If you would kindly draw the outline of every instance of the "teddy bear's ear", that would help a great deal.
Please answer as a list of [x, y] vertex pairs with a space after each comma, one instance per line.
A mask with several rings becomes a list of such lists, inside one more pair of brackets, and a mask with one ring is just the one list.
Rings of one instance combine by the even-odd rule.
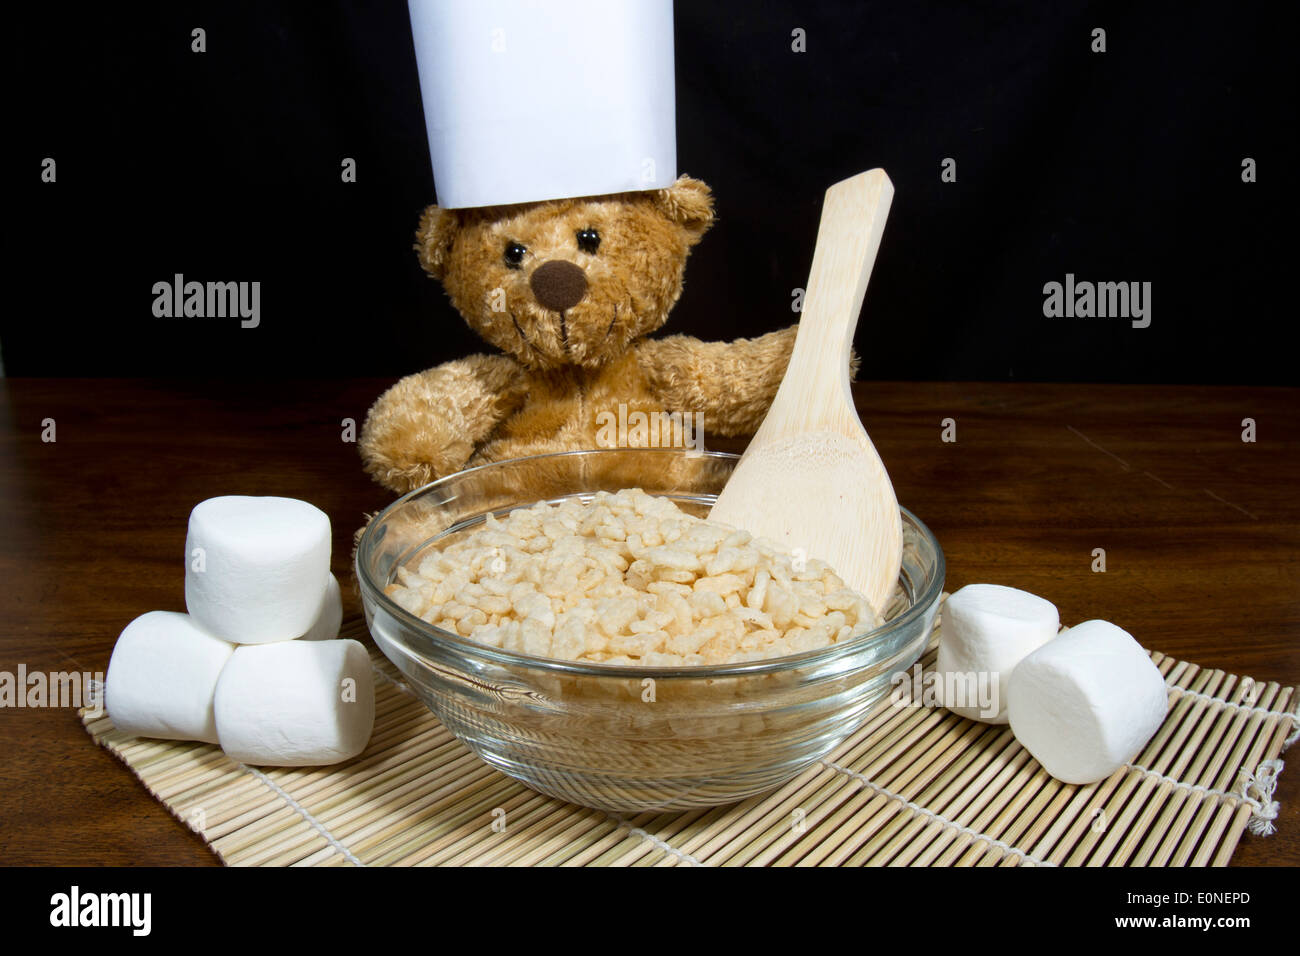
[[694, 241], [699, 239], [714, 222], [713, 199], [710, 188], [702, 181], [682, 174], [672, 186], [659, 190], [656, 194], [656, 203], [663, 213], [686, 229]]
[[430, 275], [439, 280], [443, 278], [452, 246], [459, 223], [455, 210], [444, 209], [432, 204], [423, 211], [416, 234], [417, 242], [415, 248], [422, 266]]

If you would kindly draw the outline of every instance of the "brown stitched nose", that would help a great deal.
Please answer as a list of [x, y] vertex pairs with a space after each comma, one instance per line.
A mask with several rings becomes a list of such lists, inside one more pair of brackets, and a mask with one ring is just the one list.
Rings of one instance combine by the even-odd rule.
[[549, 309], [562, 312], [572, 307], [582, 300], [587, 289], [587, 283], [584, 271], [579, 267], [565, 260], [551, 260], [537, 267], [531, 274], [530, 283], [534, 295], [540, 304]]

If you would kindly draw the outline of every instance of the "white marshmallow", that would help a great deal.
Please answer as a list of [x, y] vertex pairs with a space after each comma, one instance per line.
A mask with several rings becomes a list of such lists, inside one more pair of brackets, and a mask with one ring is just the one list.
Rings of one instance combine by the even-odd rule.
[[315, 621], [309, 630], [298, 639], [309, 641], [332, 640], [338, 637], [343, 615], [340, 586], [335, 576], [331, 574]]
[[1008, 684], [1012, 673], [1023, 658], [1055, 637], [1059, 629], [1059, 613], [1052, 603], [1026, 591], [993, 584], [971, 584], [950, 595], [943, 607], [936, 667], [942, 704], [964, 717], [993, 724], [1007, 724]]
[[106, 680], [106, 710], [117, 728], [132, 735], [216, 743], [218, 739], [213, 710], [214, 693], [222, 669], [233, 653], [235, 646], [204, 631], [188, 614], [153, 610], [133, 620], [121, 633], [112, 652]]
[[232, 758], [249, 764], [279, 766], [316, 766], [336, 763], [358, 755], [369, 741], [374, 721], [374, 688], [370, 658], [362, 645], [354, 640], [294, 641], [237, 647], [217, 684], [214, 707], [217, 731], [222, 748]]
[[187, 609], [204, 628], [234, 643], [251, 644], [290, 640], [305, 634], [317, 619], [328, 582], [331, 543], [330, 522], [325, 514], [305, 501], [278, 497], [225, 496], [206, 500], [192, 510], [187, 538], [185, 590]]
[[1107, 621], [1093, 620], [1078, 625], [1026, 657], [1013, 672], [1009, 694], [1009, 715], [1012, 733], [1052, 776], [1070, 784], [1088, 784], [1102, 780], [1138, 755], [1163, 722], [1167, 711], [1167, 687], [1160, 673], [1144, 649], [1128, 633]]

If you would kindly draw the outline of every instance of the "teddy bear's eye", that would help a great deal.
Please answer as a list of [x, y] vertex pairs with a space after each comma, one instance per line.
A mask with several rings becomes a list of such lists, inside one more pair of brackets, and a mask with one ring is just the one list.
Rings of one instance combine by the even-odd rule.
[[600, 243], [600, 238], [599, 233], [594, 229], [589, 227], [578, 231], [576, 235], [578, 245], [581, 250], [590, 254], [596, 253]]
[[517, 242], [512, 241], [506, 245], [504, 252], [504, 261], [509, 268], [515, 269], [519, 268], [527, 251], [525, 246]]

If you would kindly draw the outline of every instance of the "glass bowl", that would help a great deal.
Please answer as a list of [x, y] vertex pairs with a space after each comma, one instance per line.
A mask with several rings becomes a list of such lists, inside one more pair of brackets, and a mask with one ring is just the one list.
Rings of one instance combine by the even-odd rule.
[[781, 785], [821, 758], [862, 725], [871, 707], [889, 692], [892, 673], [909, 669], [927, 645], [944, 580], [946, 564], [931, 530], [903, 508], [904, 552], [899, 580], [883, 625], [823, 649], [751, 663], [668, 668], [570, 662], [496, 649], [429, 624], [402, 608], [384, 593], [400, 566], [417, 567], [426, 552], [479, 525], [487, 513], [503, 516], [514, 508], [634, 487], [673, 499], [684, 511], [705, 516], [739, 457], [733, 454], [649, 448], [578, 451], [509, 460], [461, 471], [403, 496], [367, 524], [356, 551], [356, 570], [368, 626], [379, 647], [443, 724], [490, 765], [538, 791], [578, 804], [616, 812], [681, 809], [730, 803]]

